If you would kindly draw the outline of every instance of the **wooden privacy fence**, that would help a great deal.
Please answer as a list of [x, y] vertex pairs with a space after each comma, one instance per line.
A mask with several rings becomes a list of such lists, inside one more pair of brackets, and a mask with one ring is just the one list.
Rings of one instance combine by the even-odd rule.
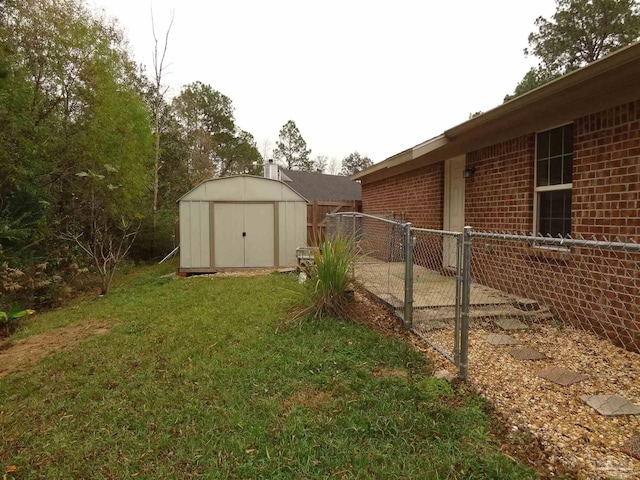
[[362, 208], [362, 204], [361, 200], [347, 201], [335, 201], [315, 200], [307, 204], [307, 244], [310, 246], [316, 246], [324, 240], [326, 232], [326, 215], [341, 212], [361, 212]]

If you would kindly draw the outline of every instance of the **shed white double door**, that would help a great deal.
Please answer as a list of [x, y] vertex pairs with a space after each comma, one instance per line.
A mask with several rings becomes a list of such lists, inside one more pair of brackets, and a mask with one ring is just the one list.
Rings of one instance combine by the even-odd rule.
[[270, 267], [275, 265], [275, 223], [274, 202], [268, 203], [214, 203], [214, 255], [216, 267]]

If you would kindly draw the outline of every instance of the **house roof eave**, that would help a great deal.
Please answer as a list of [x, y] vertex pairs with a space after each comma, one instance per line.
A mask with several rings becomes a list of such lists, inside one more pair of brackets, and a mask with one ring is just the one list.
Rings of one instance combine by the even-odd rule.
[[[621, 102], [632, 96], [632, 91], [640, 78], [640, 42], [637, 42], [582, 68], [550, 82], [494, 108], [478, 116], [446, 130], [440, 135], [399, 153], [352, 176], [352, 179], [367, 183], [412, 170], [427, 164], [439, 161], [501, 141], [507, 132], [514, 135], [522, 134], [522, 119], [540, 118], [545, 112], [558, 111], [563, 108], [574, 108], [576, 116], [586, 113], [576, 106], [595, 90], [597, 95], [606, 95]], [[622, 79], [627, 82], [623, 85], [615, 83]], [[600, 102], [600, 108], [606, 108], [606, 102]], [[529, 128], [534, 128], [534, 122], [527, 122]], [[615, 90], [610, 88], [610, 84], [616, 84]], [[597, 102], [591, 102], [595, 108]]]
[[447, 144], [449, 140], [443, 135], [439, 135], [393, 156], [385, 160], [366, 169], [356, 173], [350, 177], [353, 180], [359, 180], [370, 175], [388, 170], [401, 165], [405, 163], [416, 159], [426, 154], [437, 150]]

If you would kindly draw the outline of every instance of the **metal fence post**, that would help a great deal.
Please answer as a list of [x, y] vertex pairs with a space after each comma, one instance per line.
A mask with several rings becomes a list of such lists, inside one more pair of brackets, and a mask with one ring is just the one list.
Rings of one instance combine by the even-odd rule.
[[354, 244], [356, 240], [356, 216], [355, 213], [352, 217], [352, 233]]
[[460, 363], [460, 336], [461, 314], [461, 303], [462, 285], [463, 277], [462, 279], [463, 234], [456, 235], [456, 272], [455, 309], [454, 332], [454, 344], [453, 348], [454, 364], [459, 367]]
[[463, 271], [462, 294], [462, 302], [460, 342], [459, 377], [463, 380], [467, 380], [468, 370], [468, 351], [469, 329], [470, 294], [471, 286], [471, 276], [472, 232], [472, 227], [465, 225], [463, 236], [463, 252], [462, 267]]
[[406, 223], [404, 227], [405, 261], [405, 281], [404, 304], [404, 320], [405, 328], [410, 329], [413, 325], [413, 238], [412, 223]]

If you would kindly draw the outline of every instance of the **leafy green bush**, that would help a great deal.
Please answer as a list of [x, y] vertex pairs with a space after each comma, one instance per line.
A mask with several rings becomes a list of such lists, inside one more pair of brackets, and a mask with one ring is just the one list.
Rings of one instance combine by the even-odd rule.
[[28, 309], [21, 311], [17, 303], [14, 303], [8, 313], [0, 310], [0, 335], [8, 336], [15, 325], [18, 319], [35, 313], [35, 311]]
[[309, 279], [306, 284], [306, 294], [303, 304], [296, 314], [296, 318], [330, 316], [348, 318], [353, 300], [354, 290], [357, 286], [354, 275], [354, 263], [358, 255], [357, 247], [352, 237], [339, 234], [331, 239], [327, 239], [320, 244], [319, 248], [314, 254], [315, 263], [307, 268]]

